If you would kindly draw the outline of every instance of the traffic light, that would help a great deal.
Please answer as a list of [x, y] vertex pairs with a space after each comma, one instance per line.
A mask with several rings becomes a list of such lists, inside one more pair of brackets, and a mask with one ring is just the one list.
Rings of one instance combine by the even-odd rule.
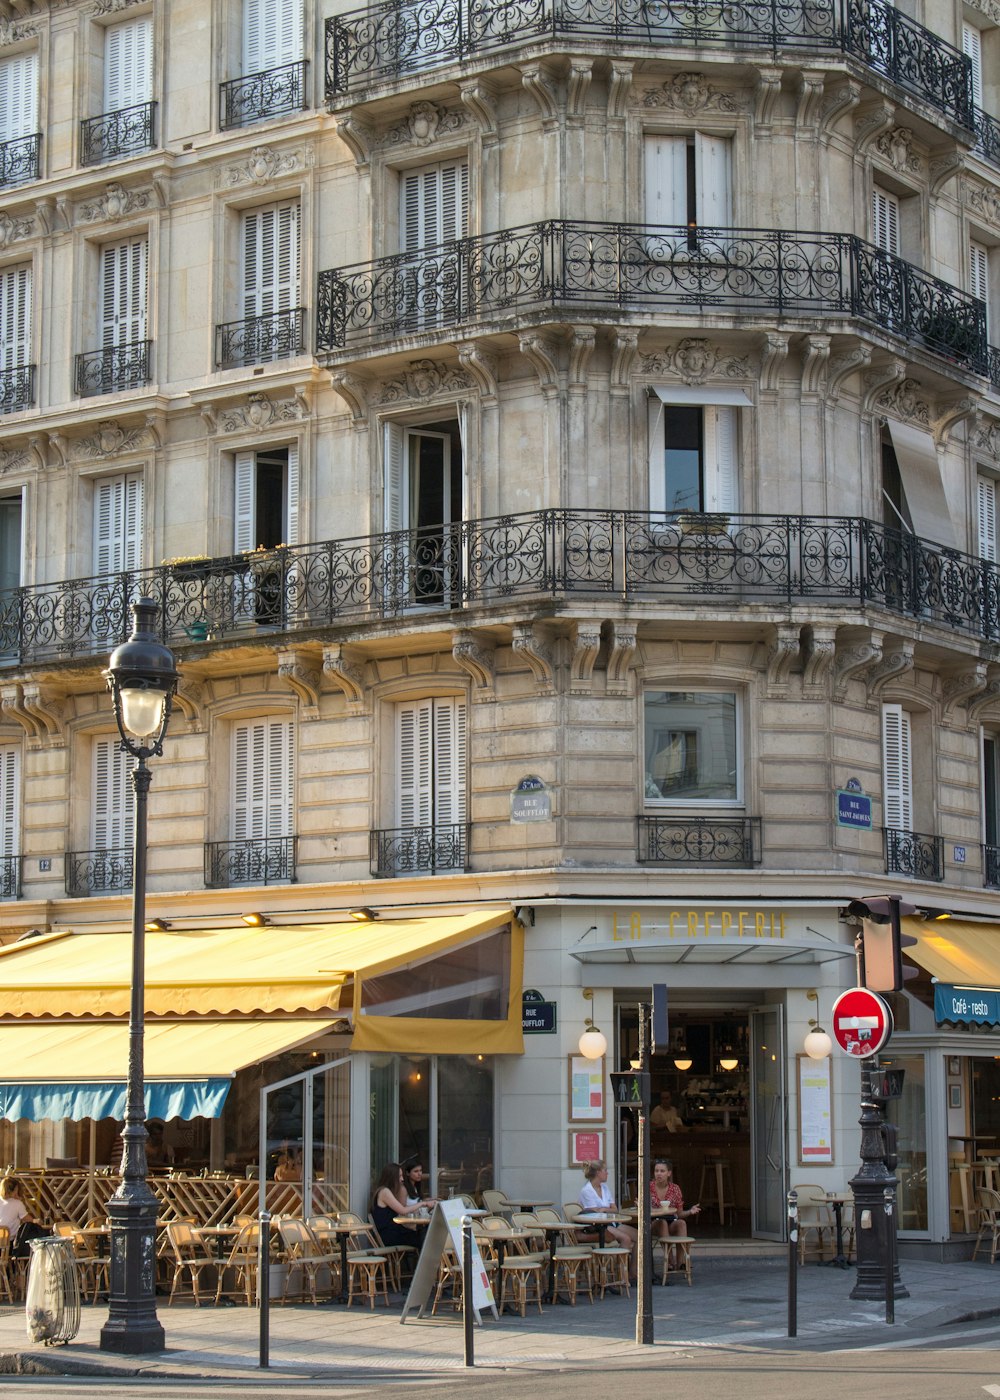
[[861, 921], [861, 983], [869, 989], [877, 992], [898, 991], [903, 987], [905, 978], [916, 975], [915, 970], [902, 968], [902, 949], [917, 944], [916, 937], [901, 933], [900, 917], [916, 914], [917, 908], [895, 896], [883, 897], [870, 897], [850, 902], [847, 912]]

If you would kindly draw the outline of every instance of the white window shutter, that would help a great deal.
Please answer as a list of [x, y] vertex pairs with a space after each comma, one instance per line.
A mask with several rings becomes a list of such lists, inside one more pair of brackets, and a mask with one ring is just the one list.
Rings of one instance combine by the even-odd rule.
[[266, 836], [270, 838], [284, 838], [292, 835], [292, 798], [294, 783], [293, 756], [294, 724], [290, 721], [270, 720], [267, 725], [266, 762]]
[[141, 566], [142, 525], [143, 505], [142, 477], [138, 474], [130, 474], [124, 480], [124, 498], [122, 552], [122, 568], [131, 571], [138, 570]]
[[651, 512], [660, 513], [666, 511], [665, 430], [665, 408], [663, 403], [657, 396], [650, 396], [647, 405], [648, 431], [648, 476], [649, 508]]
[[883, 815], [885, 828], [902, 831], [912, 831], [912, 760], [910, 715], [898, 704], [885, 704], [882, 708], [883, 752]]
[[252, 550], [256, 547], [256, 454], [251, 451], [242, 451], [235, 454], [234, 553], [240, 553]]
[[900, 211], [899, 200], [892, 194], [876, 186], [873, 190], [872, 217], [872, 240], [878, 248], [887, 253], [898, 256], [900, 249], [899, 237], [900, 223]]
[[467, 753], [466, 730], [466, 706], [460, 699], [437, 699], [433, 703], [434, 732], [433, 819], [436, 824], [464, 823], [466, 815], [466, 769]]
[[135, 239], [125, 243], [105, 246], [101, 251], [101, 282], [100, 297], [102, 320], [102, 345], [106, 348], [119, 347], [146, 339], [147, 271], [147, 243], [145, 239]]
[[263, 783], [262, 778], [265, 733], [262, 722], [235, 725], [233, 736], [232, 840], [256, 840], [264, 835]]
[[404, 828], [425, 827], [431, 824], [433, 813], [432, 767], [433, 763], [433, 706], [431, 700], [397, 705], [397, 825]]
[[122, 751], [118, 738], [97, 739], [94, 745], [93, 848], [98, 851], [130, 849], [134, 842], [134, 797], [130, 774], [134, 761]]
[[152, 92], [152, 30], [150, 16], [145, 16], [109, 26], [105, 33], [105, 81], [104, 112], [120, 111], [150, 101]]
[[248, 317], [259, 316], [262, 298], [261, 285], [261, 248], [265, 210], [246, 211], [242, 217], [242, 262], [243, 316]]
[[962, 29], [962, 46], [964, 54], [970, 59], [972, 79], [973, 100], [976, 107], [982, 108], [982, 57], [981, 34], [980, 30], [974, 26], [963, 22]]
[[7, 370], [14, 369], [30, 363], [31, 347], [30, 317], [31, 313], [31, 267], [19, 267], [0, 272], [0, 369]]
[[986, 306], [987, 332], [989, 334], [990, 308], [989, 261], [989, 251], [986, 246], [975, 241], [970, 241], [970, 293], [984, 302]]
[[32, 52], [0, 61], [0, 143], [19, 139], [37, 132], [37, 54]]
[[301, 59], [303, 50], [303, 17], [301, 0], [244, 0], [244, 46], [243, 75], [266, 71]]
[[977, 508], [978, 550], [980, 558], [986, 561], [995, 563], [998, 559], [997, 544], [997, 481], [980, 474], [977, 479]]
[[464, 162], [455, 162], [441, 167], [441, 224], [438, 241], [449, 241], [466, 236], [468, 224], [468, 165]]
[[95, 529], [94, 566], [96, 574], [104, 576], [139, 568], [141, 563], [142, 513], [142, 477], [138, 473], [99, 479], [95, 485]]
[[687, 138], [682, 136], [668, 136], [650, 135], [644, 140], [645, 223], [665, 226], [685, 226], [688, 222], [687, 191]]
[[401, 182], [401, 203], [400, 218], [402, 251], [412, 252], [466, 235], [468, 227], [468, 164], [462, 160], [437, 164], [405, 173]]
[[6, 858], [18, 856], [20, 852], [21, 751], [19, 745], [0, 745], [0, 856]]
[[402, 425], [388, 421], [384, 426], [384, 527], [387, 532], [399, 531], [407, 526], [407, 508], [405, 435]]
[[290, 546], [299, 544], [299, 483], [300, 479], [299, 460], [299, 449], [297, 444], [291, 444], [287, 450], [286, 495], [286, 520], [284, 542]]
[[243, 215], [242, 259], [243, 313], [245, 317], [267, 316], [296, 307], [299, 301], [299, 212], [297, 202], [248, 212]]
[[708, 227], [727, 228], [732, 226], [732, 194], [731, 141], [727, 138], [719, 138], [695, 133], [696, 211], [697, 222]]
[[704, 510], [729, 514], [735, 509], [737, 477], [737, 408], [730, 406], [707, 406], [703, 409], [704, 421], [704, 487], [705, 493]]

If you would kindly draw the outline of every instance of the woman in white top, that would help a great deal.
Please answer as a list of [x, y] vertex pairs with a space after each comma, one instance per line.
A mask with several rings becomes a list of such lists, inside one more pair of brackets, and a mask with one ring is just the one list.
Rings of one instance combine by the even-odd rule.
[[20, 1185], [16, 1178], [9, 1176], [0, 1181], [0, 1227], [9, 1230], [12, 1257], [26, 1257], [28, 1253], [28, 1243], [30, 1239], [44, 1236], [47, 1232], [39, 1226], [20, 1197]]
[[[584, 1168], [586, 1182], [578, 1195], [578, 1202], [584, 1211], [614, 1211], [618, 1208], [607, 1184], [608, 1172], [606, 1163], [602, 1160], [587, 1162]], [[607, 1226], [606, 1234], [616, 1243], [630, 1249], [629, 1270], [631, 1280], [636, 1279], [636, 1251], [638, 1232], [632, 1227], [622, 1223]]]

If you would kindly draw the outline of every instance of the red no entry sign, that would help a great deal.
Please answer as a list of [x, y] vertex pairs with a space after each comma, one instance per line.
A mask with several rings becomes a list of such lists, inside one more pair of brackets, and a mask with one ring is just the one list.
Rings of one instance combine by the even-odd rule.
[[832, 1011], [833, 1033], [837, 1042], [846, 1053], [858, 1057], [867, 1057], [877, 1053], [889, 1038], [893, 1026], [891, 1010], [882, 997], [865, 988], [853, 988], [841, 994], [834, 1003]]

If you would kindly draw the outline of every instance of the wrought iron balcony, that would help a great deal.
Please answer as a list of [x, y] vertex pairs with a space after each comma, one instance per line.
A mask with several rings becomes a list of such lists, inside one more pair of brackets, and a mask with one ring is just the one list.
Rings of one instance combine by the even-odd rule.
[[0, 187], [9, 187], [37, 179], [40, 171], [40, 157], [41, 133], [30, 135], [0, 143]]
[[205, 843], [205, 885], [210, 888], [224, 888], [237, 885], [260, 885], [295, 882], [296, 837], [256, 838], [233, 841]]
[[1000, 120], [986, 113], [981, 109], [975, 108], [975, 127], [977, 139], [974, 153], [1000, 169]]
[[303, 60], [225, 82], [220, 85], [220, 128], [224, 130], [241, 127], [307, 108], [307, 82], [308, 60]]
[[399, 254], [318, 274], [317, 346], [320, 351], [338, 350], [363, 338], [382, 340], [549, 308], [591, 313], [608, 306], [622, 311], [666, 307], [686, 310], [721, 310], [737, 315], [856, 317], [985, 374], [987, 362], [986, 308], [978, 299], [853, 235], [750, 229], [611, 224], [555, 220], [442, 243], [415, 253]]
[[90, 397], [143, 387], [151, 381], [151, 340], [141, 340], [130, 343], [77, 354], [75, 369], [75, 391], [78, 397]]
[[376, 830], [370, 831], [370, 868], [373, 876], [383, 878], [405, 875], [435, 874], [447, 872], [462, 872], [467, 869], [469, 842], [469, 825], [465, 823], [441, 823], [420, 827]]
[[0, 415], [21, 411], [33, 405], [35, 397], [34, 387], [35, 383], [35, 365], [23, 365], [17, 367], [0, 371]]
[[77, 852], [67, 852], [65, 859], [65, 885], [67, 896], [78, 897], [132, 890], [133, 884], [133, 850], [129, 848], [112, 849]]
[[299, 307], [218, 325], [216, 329], [216, 368], [227, 368], [267, 363], [300, 355], [304, 348], [304, 309]]
[[944, 878], [943, 837], [916, 833], [901, 829], [883, 828], [885, 867], [886, 874], [898, 874], [921, 880], [941, 882]]
[[1000, 888], [1000, 846], [984, 843], [982, 847], [983, 873], [983, 883], [986, 888]]
[[365, 85], [418, 73], [476, 55], [557, 36], [655, 47], [765, 49], [777, 54], [784, 50], [846, 53], [963, 126], [972, 125], [972, 82], [970, 61], [957, 49], [881, 0], [734, 0], [722, 6], [715, 0], [608, 0], [599, 6], [589, 0], [419, 0], [415, 3], [383, 2], [343, 13], [326, 20], [326, 94], [329, 101]]
[[21, 897], [22, 856], [2, 856], [0, 860], [0, 899], [7, 900], [15, 900]]
[[761, 819], [756, 817], [706, 817], [676, 815], [639, 815], [638, 820], [638, 840], [637, 861], [642, 864], [661, 864], [687, 866], [698, 864], [723, 865], [731, 867], [750, 868], [761, 863]]
[[84, 166], [96, 165], [138, 154], [151, 150], [155, 143], [155, 118], [157, 103], [148, 102], [81, 121], [81, 143], [80, 164]]

